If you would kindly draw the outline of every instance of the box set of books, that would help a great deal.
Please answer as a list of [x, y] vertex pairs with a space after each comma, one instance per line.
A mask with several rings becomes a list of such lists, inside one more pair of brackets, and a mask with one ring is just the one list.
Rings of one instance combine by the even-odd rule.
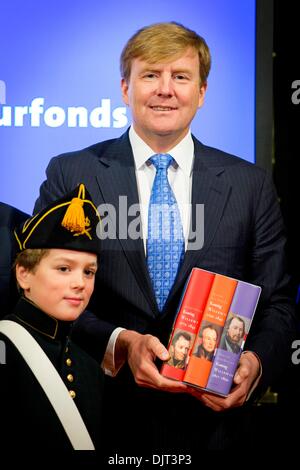
[[261, 291], [260, 287], [246, 282], [198, 268], [193, 268], [186, 285], [178, 310], [170, 337], [168, 348], [170, 355], [170, 360], [162, 365], [161, 374], [172, 379], [179, 380], [194, 386], [222, 396], [227, 396], [230, 391], [233, 379], [256, 308]]

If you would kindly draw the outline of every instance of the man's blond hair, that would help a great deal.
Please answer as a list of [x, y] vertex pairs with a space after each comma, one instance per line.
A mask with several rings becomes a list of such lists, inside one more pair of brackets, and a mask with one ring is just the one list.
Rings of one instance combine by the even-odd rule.
[[211, 65], [211, 58], [209, 49], [204, 39], [195, 32], [176, 22], [168, 22], [166, 23], [156, 23], [138, 30], [127, 42], [121, 54], [120, 61], [120, 69], [122, 78], [129, 82], [131, 70], [132, 60], [138, 58], [151, 64], [174, 60], [178, 58], [189, 48], [193, 48], [198, 53], [199, 57], [200, 68], [199, 72], [201, 85], [206, 84]]

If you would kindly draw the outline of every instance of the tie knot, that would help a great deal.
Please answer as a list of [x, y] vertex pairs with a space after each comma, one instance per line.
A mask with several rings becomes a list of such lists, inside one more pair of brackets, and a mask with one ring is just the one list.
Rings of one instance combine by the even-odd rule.
[[172, 156], [168, 154], [154, 154], [150, 159], [151, 163], [155, 166], [156, 170], [160, 169], [167, 170], [170, 165], [174, 160]]

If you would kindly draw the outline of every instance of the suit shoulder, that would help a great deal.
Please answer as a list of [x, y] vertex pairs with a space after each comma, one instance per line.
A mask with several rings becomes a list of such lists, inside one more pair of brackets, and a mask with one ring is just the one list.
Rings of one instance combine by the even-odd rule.
[[244, 167], [248, 169], [260, 172], [265, 172], [265, 170], [261, 168], [254, 163], [248, 161], [238, 156], [213, 147], [203, 145], [203, 152], [206, 156], [210, 158], [212, 164], [216, 163], [217, 164], [221, 164], [224, 166], [239, 166]]
[[221, 169], [226, 170], [227, 173], [238, 175], [246, 175], [251, 178], [252, 177], [256, 179], [263, 180], [267, 177], [267, 171], [256, 164], [248, 161], [240, 157], [221, 150], [216, 148], [200, 144], [201, 145], [196, 145], [197, 155], [200, 160], [202, 160], [205, 165], [212, 169]]
[[30, 217], [27, 213], [25, 213], [19, 209], [6, 203], [0, 202], [0, 225], [6, 226], [13, 227], [18, 224]]
[[112, 139], [103, 141], [81, 149], [60, 154], [52, 159], [58, 160], [62, 161], [72, 159], [72, 163], [74, 160], [91, 159], [98, 159], [102, 155], [113, 145], [119, 140], [117, 139]]

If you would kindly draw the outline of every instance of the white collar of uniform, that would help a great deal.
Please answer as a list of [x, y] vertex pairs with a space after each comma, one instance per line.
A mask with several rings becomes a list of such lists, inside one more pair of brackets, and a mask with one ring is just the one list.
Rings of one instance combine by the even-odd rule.
[[[185, 137], [173, 148], [168, 152], [173, 157], [177, 164], [187, 176], [190, 176], [192, 168], [194, 155], [194, 144], [190, 130]], [[156, 153], [139, 137], [133, 127], [132, 125], [129, 130], [129, 138], [133, 153], [135, 164], [136, 169], [139, 170], [146, 163], [148, 159]]]

